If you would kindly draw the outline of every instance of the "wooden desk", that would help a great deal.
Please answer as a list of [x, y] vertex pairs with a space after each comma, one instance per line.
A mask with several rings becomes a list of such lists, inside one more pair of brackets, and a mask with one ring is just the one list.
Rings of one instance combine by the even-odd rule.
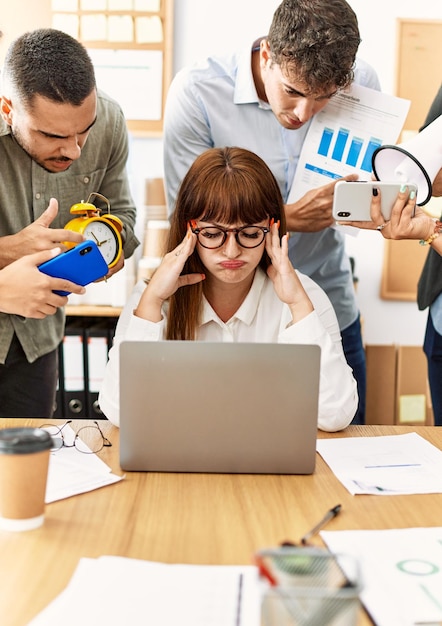
[[92, 317], [113, 317], [117, 318], [121, 313], [124, 307], [116, 307], [104, 305], [66, 305], [65, 310], [67, 316]]
[[[319, 521], [327, 510], [338, 503], [342, 504], [342, 513], [328, 525], [327, 529], [379, 529], [421, 526], [441, 526], [442, 494], [386, 497], [349, 495], [318, 454], [315, 474], [308, 476], [129, 473], [122, 482], [47, 505], [43, 528], [21, 533], [0, 532], [0, 609], [2, 626], [23, 626], [61, 592], [69, 581], [81, 557], [97, 557], [101, 555], [115, 555], [171, 563], [220, 564], [250, 564], [255, 551], [263, 547], [274, 546], [287, 539], [296, 541]], [[319, 437], [368, 436], [409, 432], [414, 430], [442, 449], [442, 427], [353, 426], [343, 432], [331, 434], [320, 433]], [[121, 474], [119, 463], [119, 430], [103, 420], [101, 426], [113, 445], [99, 454], [116, 474]], [[0, 427], [41, 425], [44, 420], [22, 420], [0, 419]], [[365, 612], [361, 611], [360, 626], [372, 624]], [[74, 429], [86, 424], [82, 421], [73, 424]], [[314, 543], [322, 545], [318, 536]]]

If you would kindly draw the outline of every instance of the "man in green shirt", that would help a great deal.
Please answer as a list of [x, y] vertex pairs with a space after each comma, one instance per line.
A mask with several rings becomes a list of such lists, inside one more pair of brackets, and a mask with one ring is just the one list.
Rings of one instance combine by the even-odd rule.
[[[139, 243], [134, 234], [136, 210], [130, 191], [126, 170], [128, 139], [124, 116], [119, 105], [96, 88], [93, 65], [84, 47], [67, 34], [51, 29], [41, 29], [25, 34], [12, 43], [7, 53], [3, 70], [3, 91], [1, 96], [0, 145], [1, 178], [0, 193], [0, 270], [25, 255], [59, 247], [67, 240], [79, 243], [83, 236], [62, 229], [72, 217], [69, 212], [71, 206], [88, 198], [91, 193], [100, 193], [109, 200], [112, 212], [123, 221], [124, 254], [118, 264], [109, 272], [109, 276], [120, 269]], [[64, 335], [64, 309], [59, 307], [55, 313], [42, 319], [25, 318], [5, 313], [0, 313], [0, 417], [50, 417], [53, 411], [58, 371], [57, 348]]]

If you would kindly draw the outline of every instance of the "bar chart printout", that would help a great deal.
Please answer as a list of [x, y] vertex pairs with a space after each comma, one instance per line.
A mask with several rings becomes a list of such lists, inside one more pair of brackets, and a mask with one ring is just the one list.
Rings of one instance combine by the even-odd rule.
[[367, 172], [371, 173], [372, 169], [371, 157], [373, 153], [382, 143], [381, 139], [374, 137], [369, 137], [367, 141], [360, 137], [351, 135], [349, 130], [344, 128], [340, 128], [336, 131], [329, 127], [325, 127], [321, 136], [318, 149], [317, 154], [323, 157], [329, 157], [334, 161], [344, 163], [351, 167], [358, 168]]
[[346, 161], [347, 165], [355, 168], [363, 145], [363, 139], [357, 137], [353, 137], [350, 146]]
[[332, 159], [336, 161], [342, 161], [344, 152], [349, 135], [349, 130], [340, 128], [337, 134], [337, 137], [334, 146], [332, 154]]
[[329, 128], [330, 127], [325, 127], [322, 134], [318, 150], [318, 154], [327, 158], [331, 144], [333, 136], [333, 129]]
[[321, 187], [349, 174], [357, 174], [360, 180], [369, 180], [372, 172], [372, 156], [375, 149], [384, 144], [395, 144], [398, 138], [410, 106], [410, 101], [383, 93], [354, 83], [350, 90], [338, 94], [330, 100], [326, 107], [314, 116], [303, 141], [293, 180], [288, 182], [290, 189], [287, 199], [288, 203], [295, 202], [310, 190]]
[[371, 137], [369, 141], [366, 151], [364, 155], [363, 160], [361, 165], [361, 169], [368, 172], [372, 172], [372, 157], [373, 153], [377, 148], [381, 146], [382, 142], [380, 139], [375, 138]]

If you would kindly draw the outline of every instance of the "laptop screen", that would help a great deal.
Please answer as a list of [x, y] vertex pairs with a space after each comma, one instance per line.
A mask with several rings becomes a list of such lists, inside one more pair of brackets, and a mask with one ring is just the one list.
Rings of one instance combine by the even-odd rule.
[[311, 474], [315, 467], [319, 387], [320, 347], [313, 345], [242, 343], [217, 343], [186, 341], [162, 341], [158, 342], [126, 341], [120, 345], [120, 461], [122, 469], [132, 471]]

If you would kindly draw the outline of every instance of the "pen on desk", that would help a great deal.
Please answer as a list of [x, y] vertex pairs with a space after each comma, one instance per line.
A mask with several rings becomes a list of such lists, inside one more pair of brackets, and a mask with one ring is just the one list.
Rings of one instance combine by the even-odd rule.
[[241, 626], [242, 604], [243, 579], [243, 575], [242, 572], [239, 576], [238, 595], [237, 611], [236, 613], [235, 626]]
[[397, 464], [377, 465], [368, 465], [364, 466], [365, 469], [378, 468], [386, 468], [407, 467], [412, 467], [421, 466], [421, 464], [419, 463], [410, 463], [408, 464]]
[[324, 517], [320, 521], [320, 522], [301, 538], [301, 544], [306, 545], [312, 536], [316, 534], [332, 519], [338, 515], [341, 510], [342, 506], [338, 504], [327, 512]]

